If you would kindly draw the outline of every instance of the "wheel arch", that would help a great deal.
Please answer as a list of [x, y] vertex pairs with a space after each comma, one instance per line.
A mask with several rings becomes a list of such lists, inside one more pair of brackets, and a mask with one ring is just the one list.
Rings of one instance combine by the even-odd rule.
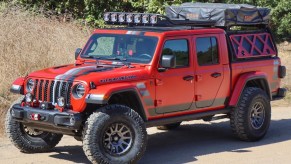
[[[112, 104], [116, 104], [125, 105], [131, 108], [139, 114], [143, 119], [145, 121], [147, 120], [147, 116], [146, 116], [143, 104], [139, 93], [135, 87], [131, 86], [125, 86], [119, 87], [115, 86], [113, 89], [105, 90], [104, 91], [101, 87], [95, 90], [90, 91], [88, 95], [86, 97], [86, 101], [87, 105], [86, 110], [88, 110], [88, 108], [96, 107], [97, 106], [98, 108], [105, 105]], [[112, 87], [107, 87], [110, 88]]]
[[125, 105], [129, 107], [135, 111], [142, 117], [144, 121], [147, 120], [147, 119], [142, 102], [140, 97], [136, 89], [130, 88], [131, 89], [127, 89], [118, 91], [112, 93], [108, 100], [108, 104], [118, 104]]
[[251, 73], [246, 73], [240, 76], [233, 90], [232, 89], [232, 94], [228, 105], [234, 107], [238, 105], [237, 104], [240, 98], [243, 91], [246, 87], [256, 87], [261, 89], [266, 92], [266, 93], [270, 100], [272, 100], [271, 92], [269, 84], [267, 80], [267, 76], [266, 73], [260, 72], [249, 72]]

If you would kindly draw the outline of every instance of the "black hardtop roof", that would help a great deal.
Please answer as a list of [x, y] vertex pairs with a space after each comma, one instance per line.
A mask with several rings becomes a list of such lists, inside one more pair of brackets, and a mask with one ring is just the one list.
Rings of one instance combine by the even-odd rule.
[[183, 3], [179, 6], [188, 7], [193, 7], [204, 8], [223, 9], [232, 9], [249, 8], [257, 8], [257, 7], [252, 5], [246, 4], [233, 4], [217, 3], [207, 3], [195, 2], [197, 3], [185, 2], [187, 3]]
[[262, 24], [266, 25], [269, 23], [270, 15], [270, 9], [266, 8], [258, 7], [246, 4], [233, 4], [211, 3], [184, 3], [179, 6], [174, 6], [176, 5], [166, 7], [166, 16], [171, 20], [178, 20], [201, 21], [215, 21], [215, 26], [220, 27], [229, 27], [235, 25], [262, 25]]

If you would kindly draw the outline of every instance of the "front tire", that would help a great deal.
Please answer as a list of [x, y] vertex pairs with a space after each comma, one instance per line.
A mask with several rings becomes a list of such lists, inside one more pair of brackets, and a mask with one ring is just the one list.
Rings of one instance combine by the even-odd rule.
[[[63, 135], [59, 134], [41, 131], [31, 128], [30, 127], [23, 124], [14, 120], [11, 115], [10, 111], [12, 106], [11, 106], [9, 110], [8, 109], [5, 122], [5, 126], [6, 134], [7, 136], [10, 140], [21, 152], [28, 153], [33, 153], [46, 152], [50, 150], [56, 146], [59, 142], [61, 139]], [[14, 102], [19, 103], [21, 102], [23, 98], [21, 98]]]
[[270, 100], [265, 92], [261, 88], [247, 87], [243, 92], [236, 108], [233, 109], [230, 114], [230, 122], [233, 133], [240, 139], [244, 141], [256, 141], [262, 139], [266, 134], [268, 130], [270, 124], [271, 118], [271, 109]]
[[146, 148], [147, 138], [147, 134], [145, 125], [143, 119], [133, 110], [126, 106], [120, 105], [108, 105], [103, 107], [100, 112], [95, 113], [91, 114], [86, 123], [84, 128], [83, 137], [83, 149], [88, 159], [93, 163], [135, 163], [141, 158], [144, 153]]

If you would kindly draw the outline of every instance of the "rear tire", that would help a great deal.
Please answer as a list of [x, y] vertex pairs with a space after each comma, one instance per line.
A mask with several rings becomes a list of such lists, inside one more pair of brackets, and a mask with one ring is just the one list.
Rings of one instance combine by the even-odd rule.
[[177, 123], [168, 124], [160, 126], [157, 126], [157, 129], [160, 130], [172, 130], [178, 128], [180, 126], [181, 122], [177, 122]]
[[235, 136], [244, 141], [256, 141], [262, 139], [266, 134], [268, 130], [270, 124], [271, 118], [271, 108], [270, 101], [266, 93], [260, 88], [248, 87], [243, 92], [236, 108], [233, 109], [230, 114], [230, 124], [233, 132]]
[[[59, 134], [41, 131], [31, 128], [22, 124], [22, 123], [15, 121], [12, 117], [10, 112], [12, 107], [13, 106], [11, 106], [6, 115], [5, 126], [6, 134], [7, 136], [14, 145], [22, 152], [29, 153], [33, 153], [46, 152], [50, 150], [56, 146], [59, 142], [61, 139], [63, 135]], [[13, 104], [17, 103], [21, 103], [23, 99], [23, 97], [13, 103]]]
[[133, 110], [126, 106], [120, 105], [108, 105], [103, 107], [100, 112], [92, 113], [86, 122], [83, 133], [83, 149], [88, 159], [93, 163], [135, 163], [141, 158], [144, 153], [146, 149], [147, 139], [147, 134], [145, 125], [143, 119]]

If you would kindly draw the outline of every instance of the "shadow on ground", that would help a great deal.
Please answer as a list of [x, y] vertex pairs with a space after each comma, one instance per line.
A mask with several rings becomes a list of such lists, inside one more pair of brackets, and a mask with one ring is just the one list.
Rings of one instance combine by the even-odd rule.
[[[286, 141], [291, 139], [291, 119], [285, 119], [283, 120], [278, 120], [272, 121], [271, 126], [267, 134], [263, 140], [256, 142], [246, 142], [240, 141], [233, 137], [231, 133], [228, 121], [217, 123], [193, 124], [186, 124], [175, 130], [166, 132], [162, 131], [148, 135], [148, 145], [146, 153], [139, 163], [142, 164], [159, 164], [163, 163], [172, 164], [178, 164], [196, 161], [198, 156], [208, 155], [214, 153], [224, 152], [243, 153], [252, 153], [248, 148], [276, 143]], [[51, 155], [51, 157], [71, 161], [75, 163], [89, 163], [83, 152], [82, 148], [79, 146], [68, 146], [64, 147], [57, 147], [56, 150], [57, 154]], [[148, 130], [152, 132], [152, 129]]]

